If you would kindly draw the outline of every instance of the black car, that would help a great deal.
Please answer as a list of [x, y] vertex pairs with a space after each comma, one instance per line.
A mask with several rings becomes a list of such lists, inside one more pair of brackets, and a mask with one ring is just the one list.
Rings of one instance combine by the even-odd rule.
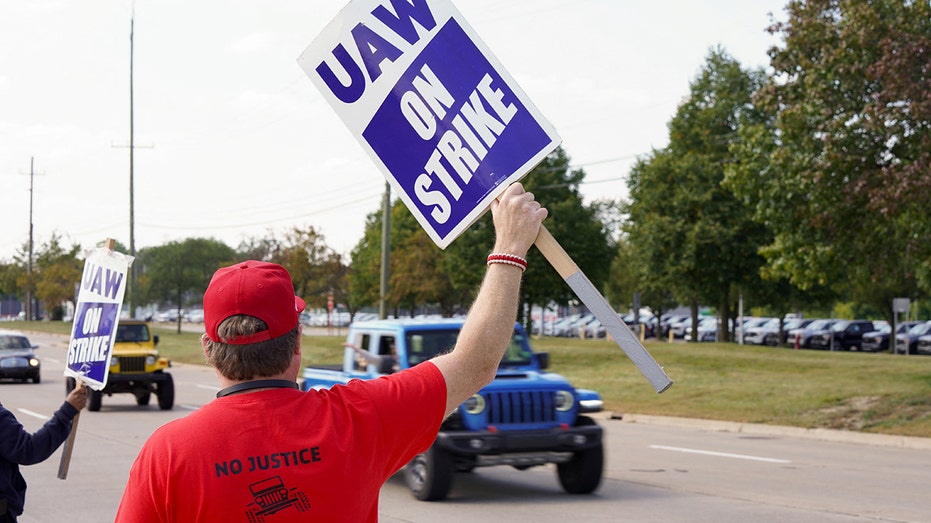
[[931, 321], [926, 321], [913, 326], [905, 333], [896, 335], [895, 354], [903, 354], [907, 352], [909, 354], [917, 354], [917, 348], [919, 337], [931, 334]]
[[[890, 327], [887, 323], [884, 327], [876, 331], [864, 334], [860, 350], [868, 352], [883, 352], [889, 350]], [[896, 329], [896, 334], [904, 334], [913, 326], [923, 322], [913, 321], [897, 324]]]
[[875, 331], [876, 328], [872, 321], [866, 320], [839, 320], [831, 326], [829, 330], [821, 332], [811, 338], [810, 342], [811, 348], [816, 349], [841, 350], [858, 350], [862, 343], [862, 338], [864, 334]]
[[21, 332], [9, 330], [0, 330], [0, 378], [10, 378], [25, 381], [31, 380], [35, 383], [40, 383], [40, 362], [33, 351], [39, 346], [31, 344], [26, 336]]

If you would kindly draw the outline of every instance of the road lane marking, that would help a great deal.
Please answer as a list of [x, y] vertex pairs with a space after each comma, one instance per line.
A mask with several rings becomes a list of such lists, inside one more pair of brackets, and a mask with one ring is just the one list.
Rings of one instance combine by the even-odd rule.
[[650, 445], [649, 447], [654, 449], [697, 454], [721, 457], [758, 461], [773, 463], [791, 463], [791, 461], [782, 459], [737, 454], [686, 448], [658, 445]]
[[50, 419], [49, 417], [43, 414], [37, 413], [28, 409], [18, 408], [17, 411], [22, 413], [42, 420], [46, 420]]
[[201, 384], [196, 384], [196, 387], [199, 388], [216, 392], [222, 389], [219, 388], [221, 387], [216, 386]]

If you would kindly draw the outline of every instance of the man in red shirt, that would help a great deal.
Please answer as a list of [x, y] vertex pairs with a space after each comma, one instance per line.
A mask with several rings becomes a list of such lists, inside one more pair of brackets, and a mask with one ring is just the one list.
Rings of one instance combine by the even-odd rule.
[[377, 521], [378, 495], [383, 483], [417, 454], [430, 447], [444, 418], [473, 394], [493, 380], [512, 333], [518, 307], [518, 292], [526, 256], [548, 212], [518, 183], [512, 185], [491, 205], [497, 240], [481, 287], [453, 351], [412, 368], [374, 380], [357, 380], [328, 390], [299, 392], [296, 381], [301, 369], [301, 327], [298, 316], [305, 303], [294, 294], [292, 281], [283, 266], [251, 260], [216, 271], [204, 296], [205, 328], [202, 343], [208, 362], [215, 367], [221, 387], [218, 398], [191, 414], [160, 427], [144, 445], [131, 470], [116, 518], [120, 522], [266, 521], [273, 523], [292, 521]]

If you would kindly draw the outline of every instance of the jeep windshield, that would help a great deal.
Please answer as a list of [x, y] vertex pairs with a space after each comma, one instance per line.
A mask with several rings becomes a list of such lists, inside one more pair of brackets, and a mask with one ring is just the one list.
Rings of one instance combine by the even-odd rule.
[[[408, 364], [412, 366], [449, 351], [454, 347], [459, 334], [459, 330], [451, 329], [449, 330], [437, 330], [407, 331], [405, 338], [408, 355]], [[526, 347], [523, 335], [515, 331], [512, 336], [500, 364], [501, 367], [530, 365], [532, 354]]]
[[143, 324], [119, 324], [117, 330], [115, 342], [148, 342], [150, 337], [147, 325]]

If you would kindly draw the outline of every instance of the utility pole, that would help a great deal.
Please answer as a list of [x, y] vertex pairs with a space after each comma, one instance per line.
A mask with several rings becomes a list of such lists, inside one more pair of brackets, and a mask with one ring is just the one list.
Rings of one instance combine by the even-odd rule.
[[[130, 44], [130, 122], [129, 145], [129, 242], [130, 256], [135, 257], [136, 253], [135, 248], [134, 225], [134, 102], [133, 75], [134, 41], [134, 2], [131, 17]], [[127, 285], [126, 298], [130, 317], [135, 317], [135, 310], [136, 264], [132, 263], [130, 266], [130, 276]]]
[[390, 184], [386, 181], [383, 203], [383, 221], [382, 234], [381, 257], [380, 287], [379, 306], [379, 315], [380, 319], [387, 319], [387, 306], [386, 297], [388, 290], [390, 249], [390, 216], [391, 212], [390, 189]]
[[[142, 146], [135, 146], [134, 141], [134, 75], [133, 71], [134, 63], [134, 3], [131, 17], [130, 38], [130, 63], [129, 72], [130, 100], [129, 142], [128, 146], [118, 145], [112, 147], [128, 147], [129, 151], [129, 255], [135, 258], [136, 254], [135, 241], [134, 200], [134, 152], [136, 148], [152, 148], [152, 145]], [[132, 263], [129, 269], [125, 299], [130, 316], [135, 316], [136, 263]]]
[[34, 183], [34, 157], [30, 157], [30, 187], [29, 192], [30, 196], [29, 213], [29, 230], [28, 249], [27, 272], [27, 277], [28, 285], [26, 291], [26, 320], [31, 322], [34, 318], [33, 301], [33, 294], [32, 290], [33, 286], [32, 272], [33, 266], [33, 252], [34, 248], [33, 239], [33, 205]]

